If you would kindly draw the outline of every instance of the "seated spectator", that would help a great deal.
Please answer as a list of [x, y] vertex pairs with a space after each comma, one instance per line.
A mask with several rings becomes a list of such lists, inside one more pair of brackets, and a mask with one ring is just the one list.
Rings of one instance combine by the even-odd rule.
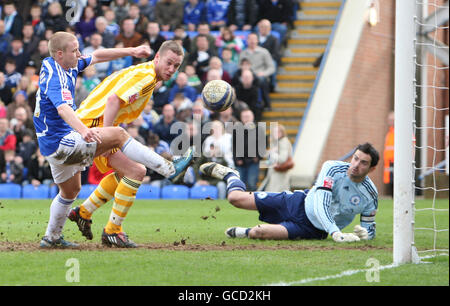
[[89, 65], [83, 72], [82, 86], [87, 90], [85, 91], [91, 92], [97, 85], [101, 83], [101, 81], [99, 77], [97, 77], [97, 72], [95, 66]]
[[7, 86], [6, 83], [6, 78], [4, 73], [0, 71], [0, 101], [2, 101], [3, 102], [5, 106], [11, 103], [12, 101], [12, 96], [13, 98], [11, 87]]
[[156, 3], [155, 8], [155, 21], [160, 25], [162, 31], [169, 31], [173, 30], [183, 22], [183, 3], [179, 0], [161, 0]]
[[[156, 153], [160, 155], [166, 159], [171, 161], [174, 158], [170, 150], [170, 147], [168, 143], [160, 139], [158, 135], [152, 132], [149, 132], [147, 140], [148, 146], [153, 149]], [[172, 183], [163, 176], [152, 170], [147, 169], [147, 174], [144, 180], [146, 182], [150, 181], [151, 186], [156, 186], [161, 188]]]
[[30, 15], [30, 21], [33, 27], [35, 35], [36, 35], [40, 38], [44, 37], [45, 29], [45, 25], [43, 20], [42, 19], [42, 9], [38, 4], [34, 4], [31, 6]]
[[[5, 54], [3, 58], [1, 59], [0, 60], [2, 63], [6, 63], [2, 60], [6, 59], [10, 59], [14, 60], [16, 66], [15, 69], [18, 73], [22, 74], [23, 73], [26, 66], [26, 65], [30, 59], [30, 55], [24, 51], [23, 45], [23, 41], [21, 39], [15, 38], [14, 38], [11, 43], [11, 48], [9, 52]], [[4, 65], [1, 66], [4, 67]]]
[[135, 30], [135, 25], [133, 19], [129, 18], [125, 18], [122, 22], [122, 29], [121, 33], [117, 36], [116, 37], [116, 41], [124, 42], [123, 43], [125, 48], [132, 47], [136, 47], [142, 44], [143, 40], [143, 36], [136, 31]]
[[193, 65], [186, 65], [184, 70], [187, 76], [188, 80], [188, 85], [194, 88], [195, 88], [198, 93], [201, 93], [203, 86], [203, 85], [200, 79], [196, 73], [195, 69]]
[[192, 40], [191, 49], [190, 53], [193, 53], [197, 51], [197, 38], [201, 35], [206, 36], [206, 37], [208, 41], [208, 47], [211, 52], [217, 52], [217, 48], [215, 45], [216, 38], [210, 32], [210, 28], [209, 24], [205, 22], [206, 23], [200, 23], [197, 27], [197, 34]]
[[204, 156], [208, 157], [212, 157], [214, 156], [218, 157], [220, 156], [213, 153], [221, 153], [220, 157], [223, 157], [227, 164], [229, 168], [234, 168], [233, 156], [232, 145], [232, 136], [230, 133], [226, 133], [225, 130], [224, 123], [218, 120], [211, 121], [211, 131], [210, 135], [206, 137], [205, 141], [203, 143], [202, 152]]
[[108, 23], [105, 17], [101, 16], [100, 16], [96, 18], [95, 22], [96, 32], [101, 35], [102, 39], [102, 46], [106, 48], [110, 48], [114, 47], [115, 41], [115, 35], [107, 30], [107, 27]]
[[196, 51], [190, 53], [187, 63], [194, 66], [196, 71], [196, 74], [201, 77], [208, 69], [209, 61], [212, 56], [216, 56], [217, 54], [209, 48], [209, 43], [206, 35], [200, 34], [195, 38], [197, 38], [196, 43]]
[[189, 98], [185, 97], [183, 93], [182, 94], [181, 92], [176, 94], [174, 98], [170, 102], [170, 104], [174, 107], [176, 114], [176, 120], [178, 121], [185, 122], [187, 118], [191, 118], [192, 114], [192, 107], [193, 103]]
[[123, 20], [128, 16], [129, 6], [129, 1], [125, 0], [114, 0], [111, 5], [114, 13], [115, 19], [114, 19], [117, 23], [118, 24], [122, 24]]
[[18, 143], [17, 154], [17, 155], [21, 157], [23, 161], [29, 161], [35, 153], [38, 147], [36, 142], [34, 139], [35, 133], [28, 129], [23, 132], [22, 137], [22, 141]]
[[48, 57], [50, 56], [48, 46], [48, 41], [44, 39], [39, 42], [37, 50], [31, 55], [31, 61], [33, 61], [35, 63], [37, 71], [40, 71], [41, 65], [43, 60]]
[[160, 34], [160, 28], [157, 22], [149, 22], [147, 25], [145, 38], [149, 41], [150, 47], [152, 51], [152, 55], [150, 56], [149, 60], [152, 60], [156, 54], [163, 42], [166, 40], [165, 37]]
[[22, 106], [15, 108], [13, 119], [12, 117], [10, 120], [10, 127], [11, 129], [14, 133], [16, 137], [17, 143], [21, 143], [23, 140], [24, 135], [29, 132], [31, 132], [33, 136], [35, 130], [34, 125], [32, 119], [27, 112], [27, 110]]
[[242, 71], [240, 79], [238, 84], [235, 88], [236, 99], [245, 102], [252, 111], [254, 115], [256, 122], [260, 122], [263, 108], [263, 103], [262, 98], [261, 91], [258, 80], [254, 78], [253, 73], [248, 69]]
[[42, 184], [49, 185], [53, 183], [53, 179], [49, 163], [44, 156], [40, 153], [39, 147], [35, 152], [29, 160], [25, 160], [26, 162], [26, 166], [28, 169], [28, 181], [34, 186], [38, 186]]
[[222, 27], [227, 25], [227, 13], [230, 2], [229, 0], [208, 0], [206, 3], [206, 7], [207, 21], [210, 25], [212, 30], [218, 30]]
[[[109, 64], [107, 74], [108, 75], [109, 75], [115, 72], [128, 67], [132, 65], [133, 63], [133, 59], [130, 55], [125, 57], [120, 58], [110, 61]], [[114, 47], [117, 48], [123, 48], [123, 42], [117, 42]]]
[[13, 131], [9, 128], [9, 120], [6, 118], [0, 118], [0, 150], [7, 151], [7, 150], [11, 150], [15, 152], [16, 148], [17, 141], [16, 136], [15, 136]]
[[83, 84], [83, 77], [80, 73], [77, 77], [77, 80], [75, 84], [75, 95], [74, 102], [77, 107], [78, 108], [82, 102], [86, 99], [90, 92]]
[[96, 18], [94, 10], [91, 6], [86, 6], [83, 11], [80, 21], [75, 24], [75, 27], [76, 33], [81, 35], [83, 42], [87, 42], [89, 37], [97, 31], [95, 24], [96, 20]]
[[13, 101], [13, 102], [8, 105], [7, 110], [7, 117], [10, 121], [14, 116], [15, 112], [17, 108], [22, 107], [26, 110], [27, 114], [27, 118], [32, 118], [33, 113], [29, 105], [28, 104], [27, 97], [28, 99], [26, 92], [21, 90], [22, 91], [18, 91], [14, 94]]
[[175, 85], [170, 89], [169, 97], [169, 101], [173, 101], [174, 99], [176, 94], [181, 93], [188, 99], [192, 102], [195, 101], [196, 98], [198, 94], [197, 90], [195, 88], [188, 85], [188, 78], [187, 74], [183, 72], [179, 72], [177, 76]]
[[133, 121], [133, 124], [129, 124], [126, 128], [127, 131], [131, 137], [132, 137], [139, 142], [144, 145], [146, 145], [146, 140], [140, 135], [139, 130], [140, 126], [141, 125], [135, 124], [140, 122], [138, 121], [142, 121], [142, 118], [138, 118], [137, 120]]
[[104, 16], [107, 22], [106, 30], [109, 34], [110, 33], [116, 37], [116, 36], [120, 34], [120, 27], [116, 21], [116, 18], [115, 11], [112, 9], [109, 8], [104, 11]]
[[183, 22], [187, 27], [187, 31], [196, 31], [199, 24], [206, 21], [206, 7], [204, 1], [194, 0], [190, 0], [185, 2], [184, 7], [184, 13]]
[[176, 114], [173, 105], [169, 104], [167, 104], [163, 106], [162, 111], [162, 115], [160, 121], [155, 125], [153, 130], [155, 134], [159, 136], [160, 140], [162, 140], [166, 142], [170, 145], [170, 144], [174, 138], [175, 139], [178, 135], [177, 133], [171, 133], [170, 129], [171, 129], [172, 125], [176, 123], [177, 121], [175, 117]]
[[216, 45], [219, 49], [219, 53], [225, 48], [232, 50], [232, 61], [233, 61], [237, 64], [239, 60], [239, 56], [240, 52], [244, 49], [244, 44], [240, 38], [235, 36], [234, 37], [233, 31], [226, 27], [224, 27], [221, 31], [221, 35], [218, 36], [216, 40]]
[[227, 24], [232, 31], [240, 30], [247, 31], [251, 31], [253, 26], [255, 25], [258, 17], [257, 1], [253, 0], [230, 0], [229, 8], [227, 14]]
[[24, 53], [25, 53], [29, 55], [33, 53], [35, 49], [36, 50], [40, 40], [38, 36], [34, 34], [34, 29], [31, 23], [26, 23], [28, 24], [25, 24], [22, 31], [23, 35], [22, 42], [23, 40], [23, 47]]
[[276, 65], [280, 64], [281, 57], [279, 52], [280, 48], [278, 38], [271, 34], [272, 25], [270, 21], [266, 19], [263, 19], [258, 22], [257, 28], [258, 26], [258, 36], [259, 46], [260, 46], [268, 50], [274, 60]]
[[[83, 55], [91, 55], [94, 51], [99, 50], [105, 49], [102, 45], [102, 36], [98, 33], [94, 33], [89, 37], [90, 46], [87, 47], [83, 49]], [[109, 63], [107, 62], [102, 62], [94, 65], [95, 69], [97, 73], [97, 77], [101, 80], [105, 78], [107, 74], [109, 67]]]
[[134, 3], [130, 5], [128, 15], [129, 18], [133, 19], [135, 26], [136, 31], [140, 33], [143, 37], [146, 33], [147, 27], [147, 25], [149, 22], [148, 18], [141, 13], [139, 5], [135, 3]]
[[16, 63], [14, 59], [8, 58], [5, 63], [5, 70], [4, 68], [5, 74], [5, 86], [11, 89], [11, 92], [14, 93], [15, 89], [19, 83], [20, 80], [22, 76], [16, 69]]
[[16, 157], [14, 150], [7, 150], [4, 152], [5, 164], [4, 168], [0, 170], [0, 183], [10, 183], [21, 184], [23, 175], [23, 168], [24, 168], [22, 159], [20, 157]]
[[222, 65], [223, 70], [227, 72], [231, 78], [232, 79], [239, 68], [237, 63], [232, 60], [232, 50], [228, 48], [224, 48], [221, 53]]
[[[216, 56], [212, 56], [214, 57], [211, 57], [209, 62], [208, 71], [214, 69], [220, 72], [220, 79], [225, 81], [230, 84], [231, 84], [231, 78], [227, 71], [225, 71], [222, 67], [222, 62], [220, 58]], [[207, 72], [206, 72], [203, 77], [202, 80], [204, 84], [205, 84], [207, 77]]]
[[177, 38], [181, 39], [183, 48], [185, 49], [185, 57], [187, 57], [187, 54], [190, 53], [191, 49], [191, 40], [188, 34], [187, 34], [183, 25], [180, 25], [174, 29], [174, 37], [173, 39]]
[[138, 3], [140, 10], [141, 14], [146, 17], [149, 21], [154, 21], [155, 19], [154, 13], [155, 7], [157, 0], [139, 0]]
[[4, 3], [3, 10], [4, 15], [3, 19], [5, 23], [5, 33], [9, 33], [13, 38], [17, 38], [21, 39], [22, 37], [23, 20], [21, 14], [17, 11], [16, 6], [13, 1], [9, 1]]
[[248, 59], [251, 65], [251, 69], [257, 76], [262, 87], [263, 99], [265, 103], [265, 107], [269, 109], [271, 108], [270, 101], [269, 93], [270, 89], [270, 77], [276, 72], [274, 62], [269, 52], [265, 48], [258, 46], [258, 36], [254, 33], [250, 33], [247, 39], [247, 43], [248, 47], [240, 53], [240, 60]]
[[58, 2], [53, 2], [49, 5], [47, 14], [45, 15], [44, 22], [46, 29], [50, 29], [54, 32], [52, 33], [60, 31], [65, 31], [66, 27], [69, 25], [63, 13], [62, 7], [60, 3]]
[[260, 20], [265, 19], [269, 20], [272, 24], [272, 29], [280, 34], [280, 43], [284, 44], [289, 24], [291, 21], [291, 19], [293, 8], [291, 0], [261, 0], [259, 6], [259, 12]]
[[5, 32], [5, 23], [4, 21], [0, 19], [0, 55], [2, 55], [2, 56], [10, 51], [10, 47], [12, 39], [13, 38], [11, 34]]

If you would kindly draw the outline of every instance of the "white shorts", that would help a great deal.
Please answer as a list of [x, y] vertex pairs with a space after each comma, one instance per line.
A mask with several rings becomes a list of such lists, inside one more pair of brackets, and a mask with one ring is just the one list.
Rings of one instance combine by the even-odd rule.
[[96, 142], [86, 143], [78, 132], [73, 131], [61, 139], [58, 149], [52, 154], [46, 157], [49, 162], [54, 182], [58, 184], [66, 181], [75, 175], [78, 171], [84, 171], [88, 167], [92, 165], [96, 150], [97, 144]]

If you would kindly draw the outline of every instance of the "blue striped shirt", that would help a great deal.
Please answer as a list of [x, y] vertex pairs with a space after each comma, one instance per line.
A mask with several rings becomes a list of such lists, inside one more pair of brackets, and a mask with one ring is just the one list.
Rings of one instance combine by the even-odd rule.
[[40, 151], [45, 156], [50, 155], [56, 151], [62, 138], [73, 130], [59, 115], [57, 109], [61, 104], [67, 104], [75, 110], [76, 106], [74, 102], [76, 81], [78, 74], [84, 70], [92, 62], [92, 56], [79, 58], [77, 67], [65, 70], [51, 57], [45, 58], [42, 63], [39, 79], [39, 86], [36, 95], [36, 105], [33, 118]]
[[368, 176], [360, 183], [355, 183], [348, 177], [347, 172], [350, 165], [349, 163], [338, 161], [326, 161], [323, 166], [312, 189], [309, 192], [305, 201], [305, 210], [309, 219], [314, 226], [331, 234], [336, 231], [340, 231], [352, 222], [356, 215], [360, 214], [361, 226], [365, 227], [369, 233], [369, 239], [375, 238], [375, 216], [378, 205], [378, 193], [375, 186]]

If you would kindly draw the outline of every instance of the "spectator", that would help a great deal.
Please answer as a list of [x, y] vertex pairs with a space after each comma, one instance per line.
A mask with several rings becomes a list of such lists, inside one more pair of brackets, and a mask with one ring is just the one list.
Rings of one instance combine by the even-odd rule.
[[204, 1], [194, 0], [189, 0], [185, 2], [184, 9], [184, 15], [183, 22], [187, 27], [188, 31], [196, 31], [198, 25], [203, 22], [206, 22], [206, 8], [205, 3]]
[[[174, 158], [170, 150], [170, 147], [168, 143], [160, 139], [157, 133], [149, 132], [147, 140], [148, 146], [154, 150], [158, 154], [170, 161]], [[148, 178], [150, 178], [151, 185], [161, 188], [167, 185], [171, 184], [171, 182], [161, 175], [152, 170], [147, 169], [147, 178], [143, 180], [148, 181]]]
[[25, 108], [25, 109], [27, 113], [27, 118], [32, 118], [33, 113], [27, 101], [28, 97], [25, 91], [20, 90], [20, 91], [15, 92], [13, 99], [13, 102], [8, 105], [7, 110], [7, 117], [10, 121], [14, 116], [15, 112], [17, 108], [21, 107]]
[[254, 116], [257, 123], [261, 120], [262, 111], [263, 107], [263, 103], [261, 95], [261, 91], [258, 80], [254, 78], [253, 74], [248, 68], [247, 70], [243, 70], [238, 84], [235, 88], [236, 98], [237, 100], [245, 102], [254, 114]]
[[233, 31], [229, 28], [226, 27], [221, 29], [221, 35], [217, 37], [216, 42], [216, 46], [220, 49], [218, 50], [223, 50], [224, 48], [228, 48], [233, 51], [232, 52], [232, 60], [236, 63], [238, 63], [239, 59], [239, 55], [243, 48], [244, 48], [244, 44], [240, 38], [234, 36]]
[[17, 154], [21, 157], [23, 161], [29, 161], [35, 153], [37, 149], [37, 144], [35, 140], [33, 138], [35, 133], [30, 130], [25, 130], [22, 136], [22, 141], [18, 142], [18, 150]]
[[213, 50], [209, 48], [209, 42], [206, 35], [200, 34], [195, 38], [197, 38], [196, 43], [196, 51], [191, 53], [190, 54], [187, 63], [192, 65], [195, 67], [196, 73], [199, 77], [203, 76], [206, 71], [208, 70], [209, 60], [212, 56], [218, 55]]
[[53, 31], [53, 32], [64, 31], [68, 25], [68, 23], [66, 20], [65, 16], [63, 16], [63, 11], [60, 3], [58, 2], [53, 2], [49, 5], [48, 9], [48, 13], [44, 19], [44, 23], [47, 31], [47, 29], [49, 29]]
[[208, 45], [211, 52], [217, 52], [217, 49], [215, 45], [216, 38], [210, 33], [210, 27], [208, 23], [200, 23], [197, 27], [197, 32], [198, 34], [194, 37], [192, 41], [190, 53], [193, 53], [197, 51], [197, 40], [200, 35], [206, 36], [206, 37], [208, 41]]
[[23, 40], [23, 45], [24, 53], [31, 55], [37, 48], [40, 40], [38, 36], [34, 35], [34, 29], [31, 23], [26, 23], [28, 24], [25, 24], [23, 29], [22, 31], [23, 37], [22, 42]]
[[206, 3], [207, 22], [210, 24], [212, 30], [218, 30], [222, 27], [227, 25], [227, 13], [230, 2], [230, 0], [207, 0]]
[[254, 117], [253, 112], [249, 109], [241, 111], [240, 118], [243, 125], [237, 126], [233, 131], [233, 153], [234, 163], [240, 175], [241, 180], [246, 184], [248, 191], [255, 191], [259, 174], [259, 162], [266, 152], [260, 152], [259, 147], [260, 146], [259, 139], [265, 134], [265, 130], [259, 128], [254, 122]]
[[161, 0], [156, 3], [155, 10], [155, 21], [160, 25], [162, 31], [170, 31], [174, 29], [178, 26], [183, 23], [183, 3], [179, 0]]
[[120, 34], [120, 27], [116, 21], [115, 11], [109, 8], [105, 10], [104, 15], [105, 18], [107, 22], [106, 30], [107, 32], [112, 34], [112, 35], [116, 36]]
[[80, 21], [75, 24], [75, 30], [77, 34], [81, 35], [82, 39], [84, 42], [88, 42], [88, 38], [94, 33], [96, 32], [96, 18], [94, 10], [94, 8], [90, 6], [86, 6], [84, 9], [82, 16]]
[[268, 50], [276, 64], [280, 64], [280, 59], [281, 59], [279, 51], [280, 49], [278, 38], [271, 34], [272, 25], [270, 21], [266, 19], [263, 19], [258, 22], [257, 28], [258, 26], [258, 36], [259, 46], [260, 46]]
[[17, 12], [16, 7], [13, 1], [9, 1], [4, 4], [3, 10], [4, 14], [4, 22], [5, 28], [4, 32], [10, 34], [13, 38], [17, 38], [21, 39], [22, 37], [23, 20], [20, 14]]
[[0, 118], [0, 150], [7, 151], [7, 150], [11, 150], [15, 152], [16, 148], [17, 141], [16, 137], [13, 132], [9, 127], [9, 120], [6, 118]]
[[5, 30], [5, 23], [4, 21], [0, 19], [0, 55], [3, 56], [9, 52], [10, 50], [10, 45], [12, 40], [12, 36], [10, 33], [6, 33]]
[[265, 178], [262, 182], [260, 189], [270, 192], [280, 192], [290, 190], [290, 182], [289, 169], [278, 169], [277, 167], [286, 163], [292, 156], [292, 145], [287, 136], [286, 131], [283, 125], [278, 124], [273, 127], [270, 135], [271, 139], [271, 143], [276, 144], [268, 153], [269, 155], [269, 168]]
[[160, 28], [157, 22], [149, 22], [147, 25], [146, 35], [145, 38], [148, 39], [152, 53], [151, 58], [150, 56], [149, 60], [152, 60], [156, 54], [163, 42], [166, 40], [165, 37], [160, 34]]
[[4, 73], [0, 71], [0, 101], [2, 101], [3, 102], [5, 106], [11, 103], [12, 101], [12, 94], [11, 87], [7, 86], [6, 81], [5, 75]]
[[251, 65], [251, 69], [257, 76], [262, 87], [263, 99], [265, 103], [265, 107], [269, 109], [271, 108], [269, 94], [270, 89], [269, 80], [272, 75], [276, 72], [274, 63], [272, 58], [269, 52], [265, 48], [258, 46], [258, 36], [254, 33], [250, 33], [247, 39], [247, 43], [248, 47], [241, 52], [240, 59], [248, 59]]
[[[94, 51], [98, 50], [105, 49], [102, 45], [102, 37], [101, 35], [97, 33], [93, 33], [90, 38], [90, 46], [83, 49], [83, 55], [91, 55]], [[105, 78], [107, 74], [109, 67], [109, 62], [101, 62], [103, 63], [98, 63], [94, 65], [95, 69], [97, 73], [97, 77], [101, 80]]]
[[223, 157], [229, 167], [234, 169], [233, 153], [232, 146], [232, 136], [230, 133], [226, 133], [225, 130], [224, 123], [218, 120], [211, 121], [211, 135], [207, 136], [203, 143], [203, 147], [202, 154], [207, 157], [220, 156], [214, 153], [221, 153], [220, 157]]
[[23, 45], [23, 41], [20, 39], [14, 38], [11, 43], [11, 48], [10, 52], [5, 55], [5, 58], [12, 59], [15, 61], [16, 69], [17, 72], [21, 74], [24, 72], [26, 65], [30, 59], [30, 55], [24, 51]]
[[172, 101], [170, 101], [170, 104], [174, 107], [176, 115], [176, 120], [182, 122], [187, 122], [192, 116], [192, 107], [193, 103], [191, 100], [184, 96], [184, 94], [180, 92], [181, 93], [177, 93]]
[[135, 3], [130, 5], [129, 10], [128, 17], [134, 20], [135, 26], [136, 31], [140, 33], [143, 37], [146, 33], [147, 27], [147, 25], [149, 22], [148, 18], [141, 13], [140, 9], [138, 4]]
[[5, 64], [4, 68], [5, 74], [5, 86], [11, 89], [12, 93], [13, 91], [14, 93], [13, 88], [15, 89], [17, 86], [22, 76], [19, 72], [16, 71], [16, 64], [15, 60], [11, 58], [7, 58]]
[[153, 106], [154, 102], [153, 99], [150, 99], [144, 108], [141, 114], [143, 121], [141, 128], [146, 130], [148, 136], [148, 132], [153, 130], [154, 125], [159, 121], [159, 116], [155, 110], [154, 111]]
[[122, 32], [116, 37], [116, 41], [124, 42], [123, 43], [125, 48], [132, 47], [136, 47], [142, 44], [143, 40], [143, 39], [142, 35], [135, 31], [135, 25], [133, 19], [129, 18], [125, 18], [122, 22]]
[[187, 57], [186, 54], [188, 54], [190, 52], [191, 48], [191, 40], [188, 34], [187, 34], [183, 25], [180, 25], [174, 29], [174, 39], [177, 38], [181, 39], [183, 48], [185, 49], [185, 57]]
[[185, 72], [187, 76], [188, 80], [187, 81], [188, 85], [194, 88], [195, 88], [198, 93], [201, 93], [203, 86], [203, 85], [200, 79], [196, 73], [195, 67], [192, 65], [186, 65], [185, 68]]
[[222, 67], [230, 76], [232, 80], [236, 72], [239, 68], [237, 63], [232, 60], [232, 50], [228, 48], [224, 48], [222, 51], [221, 55], [222, 63]]
[[0, 183], [11, 183], [20, 184], [22, 183], [23, 169], [24, 168], [23, 163], [20, 157], [16, 159], [15, 150], [5, 150], [4, 154], [5, 160], [5, 165], [3, 169], [1, 169]]
[[88, 93], [95, 89], [96, 86], [101, 83], [101, 79], [97, 76], [98, 74], [95, 66], [91, 65], [84, 70], [83, 74], [82, 85]]
[[[127, 0], [114, 0], [114, 2], [112, 4], [113, 12], [114, 10], [115, 19], [114, 19], [117, 24], [122, 24], [123, 21], [128, 15], [129, 8], [129, 4]], [[108, 18], [107, 18], [108, 20], [110, 19]]]
[[126, 129], [129, 134], [129, 135], [142, 144], [145, 145], [147, 144], [145, 139], [140, 135], [139, 130], [140, 126], [137, 124], [136, 123], [143, 120], [141, 116], [140, 120], [139, 118], [134, 121], [133, 120], [133, 124], [129, 124]]
[[229, 6], [227, 14], [227, 24], [232, 31], [240, 30], [247, 31], [251, 31], [257, 20], [258, 11], [256, 1], [254, 0], [231, 0]]
[[34, 30], [34, 34], [40, 38], [43, 38], [45, 31], [45, 24], [43, 20], [42, 19], [42, 10], [40, 6], [36, 4], [35, 4], [31, 6], [30, 15], [30, 21], [32, 25]]
[[167, 104], [163, 106], [161, 119], [160, 120], [155, 126], [153, 132], [158, 135], [160, 139], [166, 142], [170, 145], [173, 139], [177, 137], [178, 135], [179, 134], [169, 132], [172, 126], [172, 125], [176, 123], [177, 121], [175, 117], [175, 110], [172, 104]]
[[23, 140], [24, 135], [28, 133], [29, 132], [34, 133], [35, 131], [34, 125], [32, 120], [24, 106], [20, 106], [15, 109], [13, 118], [10, 119], [10, 127], [11, 129], [14, 133], [16, 137], [17, 143], [20, 144]]
[[38, 87], [39, 77], [37, 74], [36, 64], [31, 60], [30, 60], [25, 68], [24, 75], [29, 81], [29, 83], [27, 93], [29, 95], [33, 94], [37, 91]]
[[38, 148], [34, 154], [31, 157], [26, 164], [28, 169], [28, 179], [34, 187], [43, 184], [49, 185], [53, 183], [53, 181], [50, 166], [48, 162], [44, 156], [43, 156]]
[[41, 65], [43, 60], [48, 57], [50, 56], [48, 46], [48, 41], [46, 40], [41, 40], [38, 45], [38, 47], [36, 51], [31, 55], [31, 60], [36, 66], [37, 71], [40, 71]]
[[218, 120], [219, 120], [224, 123], [226, 129], [225, 130], [226, 133], [230, 133], [233, 131], [229, 130], [228, 126], [232, 126], [239, 121], [233, 114], [233, 110], [231, 107], [223, 111], [218, 114]]
[[291, 20], [290, 19], [292, 15], [293, 8], [292, 4], [290, 0], [261, 0], [259, 7], [259, 19], [265, 19], [269, 20], [272, 24], [272, 29], [280, 34], [280, 43], [284, 43], [288, 28], [288, 25]]
[[181, 93], [183, 94], [185, 98], [189, 99], [191, 102], [195, 101], [196, 97], [197, 97], [198, 93], [195, 88], [188, 85], [188, 76], [183, 72], [179, 72], [177, 76], [175, 85], [170, 89], [169, 97], [169, 101], [173, 101], [174, 99], [176, 94]]
[[[133, 63], [133, 59], [130, 55], [125, 57], [119, 58], [109, 62], [109, 66], [108, 68], [107, 75], [109, 75], [116, 71], [126, 68], [132, 65]], [[123, 42], [117, 42], [114, 47], [119, 48], [123, 48]]]
[[86, 99], [90, 92], [83, 84], [83, 79], [82, 75], [78, 75], [77, 78], [77, 80], [75, 84], [75, 96], [74, 100], [75, 104], [77, 107], [78, 108], [82, 102], [83, 101]]
[[150, 21], [154, 21], [155, 19], [154, 13], [156, 0], [155, 2], [155, 0], [148, 1], [150, 0], [139, 0], [138, 3], [140, 10], [141, 14], [147, 18], [149, 22]]
[[102, 46], [106, 48], [110, 48], [114, 47], [115, 41], [115, 35], [108, 31], [107, 32], [107, 27], [108, 23], [105, 17], [101, 16], [100, 16], [96, 18], [95, 22], [96, 32], [101, 35], [102, 39]]
[[[210, 58], [209, 62], [208, 71], [214, 69], [218, 71], [219, 71], [219, 79], [223, 80], [230, 84], [231, 84], [231, 78], [229, 74], [222, 68], [222, 62], [220, 58], [216, 56], [214, 56]], [[207, 77], [207, 71], [204, 75], [205, 76], [201, 79], [204, 81], [205, 84]]]

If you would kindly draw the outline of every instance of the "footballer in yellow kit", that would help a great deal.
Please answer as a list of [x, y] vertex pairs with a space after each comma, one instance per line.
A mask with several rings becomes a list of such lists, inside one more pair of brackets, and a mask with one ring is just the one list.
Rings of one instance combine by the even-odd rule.
[[[150, 99], [157, 83], [154, 61], [150, 61], [138, 65], [125, 68], [112, 74], [102, 81], [89, 95], [81, 104], [76, 112], [78, 116], [85, 125], [89, 127], [100, 127], [104, 126], [104, 115], [108, 99], [111, 93], [115, 93], [121, 101], [120, 106], [113, 124], [115, 126], [122, 123], [130, 123], [137, 119]], [[103, 156], [98, 156], [94, 161], [98, 169], [103, 173], [112, 169], [108, 164], [107, 158]]]

